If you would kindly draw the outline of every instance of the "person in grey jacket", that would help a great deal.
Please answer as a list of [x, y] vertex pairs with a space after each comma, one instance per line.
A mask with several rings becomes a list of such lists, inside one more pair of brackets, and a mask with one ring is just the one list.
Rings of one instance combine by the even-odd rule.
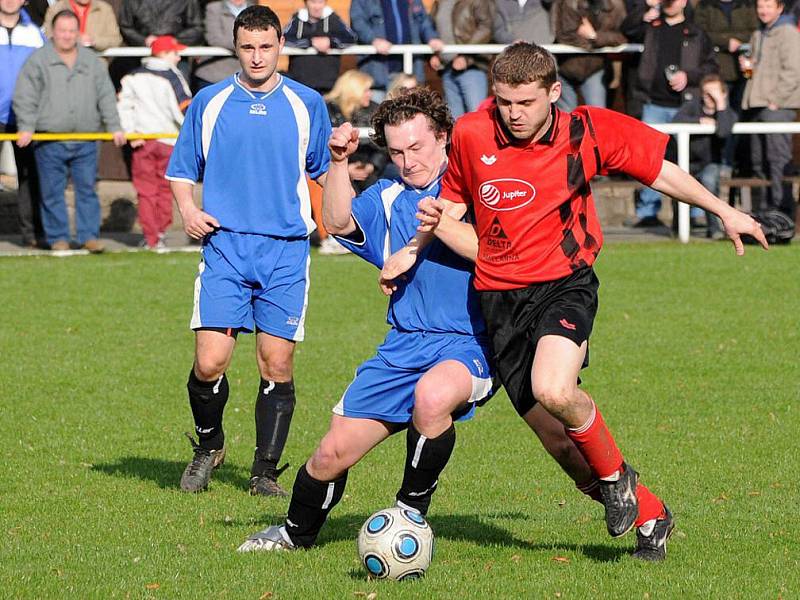
[[[750, 120], [764, 122], [793, 122], [800, 104], [800, 33], [792, 17], [783, 13], [785, 7], [783, 0], [757, 0], [757, 13], [762, 25], [753, 35], [750, 41], [752, 49], [752, 76], [746, 85], [742, 106], [745, 109], [751, 109]], [[795, 205], [791, 192], [791, 186], [784, 186], [782, 180], [786, 169], [792, 162], [792, 134], [774, 133], [755, 136], [751, 141], [751, 156], [754, 174], [759, 177], [771, 179], [767, 197], [761, 199], [759, 208], [763, 210], [780, 210], [794, 219]], [[744, 57], [740, 57], [740, 65], [745, 72]]]
[[552, 43], [554, 39], [548, 11], [552, 0], [496, 0], [494, 18], [493, 35], [495, 43], [509, 44], [520, 40], [540, 45]]
[[[256, 3], [255, 0], [218, 0], [207, 3], [205, 10], [205, 36], [208, 45], [227, 49], [233, 51], [234, 43], [231, 34], [235, 18], [246, 8]], [[217, 56], [205, 58], [194, 69], [192, 86], [195, 93], [206, 86], [220, 81], [240, 70], [239, 60], [234, 56]]]
[[[79, 25], [77, 15], [66, 9], [53, 17], [53, 41], [32, 54], [20, 72], [13, 100], [19, 133], [18, 146], [25, 147], [31, 143], [34, 132], [98, 132], [104, 127], [106, 131], [112, 131], [114, 143], [119, 147], [126, 142], [117, 111], [115, 93], [104, 62], [91, 50], [78, 45]], [[42, 199], [42, 220], [46, 239], [53, 250], [69, 250], [70, 230], [64, 194], [68, 177], [72, 178], [75, 191], [77, 245], [93, 252], [102, 252], [103, 246], [99, 241], [100, 207], [95, 188], [97, 169], [97, 142], [45, 142], [34, 145], [34, 154], [39, 174]]]

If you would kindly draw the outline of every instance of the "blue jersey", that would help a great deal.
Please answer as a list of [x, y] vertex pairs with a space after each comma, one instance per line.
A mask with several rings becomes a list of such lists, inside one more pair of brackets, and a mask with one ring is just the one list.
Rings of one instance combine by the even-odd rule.
[[315, 179], [327, 171], [330, 157], [327, 145], [331, 131], [330, 119], [322, 97], [315, 91], [284, 76], [279, 76], [278, 84], [268, 93], [252, 92], [241, 84], [236, 74], [199, 92], [189, 107], [166, 173], [167, 179], [195, 183], [203, 180], [203, 210], [216, 218], [224, 230], [286, 238], [307, 237], [314, 229], [306, 174]]
[[[457, 255], [437, 239], [422, 250], [414, 266], [398, 284], [398, 288], [390, 298], [387, 321], [393, 327], [402, 332], [452, 333], [475, 336], [485, 335], [485, 328], [476, 292], [472, 289], [473, 263]], [[440, 184], [438, 179], [424, 190], [405, 185], [401, 180], [381, 179], [353, 200], [352, 213], [358, 230], [349, 236], [336, 238], [347, 248], [379, 268], [391, 254], [401, 249], [416, 233], [418, 222], [416, 215], [418, 202], [425, 196], [439, 196]]]

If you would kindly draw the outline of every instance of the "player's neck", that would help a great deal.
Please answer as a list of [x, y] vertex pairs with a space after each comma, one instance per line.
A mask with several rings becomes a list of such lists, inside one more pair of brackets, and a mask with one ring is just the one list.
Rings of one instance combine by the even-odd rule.
[[20, 21], [20, 13], [8, 13], [0, 12], [0, 26], [8, 29], [12, 29], [18, 25]]
[[552, 125], [552, 123], [554, 116], [554, 112], [551, 107], [548, 111], [547, 117], [545, 121], [538, 131], [528, 140], [528, 143], [535, 143], [539, 141], [548, 131]]
[[242, 85], [248, 90], [252, 92], [259, 92], [263, 93], [268, 92], [275, 88], [280, 80], [280, 74], [276, 71], [266, 80], [260, 83], [252, 80], [243, 72], [240, 73], [239, 80]]

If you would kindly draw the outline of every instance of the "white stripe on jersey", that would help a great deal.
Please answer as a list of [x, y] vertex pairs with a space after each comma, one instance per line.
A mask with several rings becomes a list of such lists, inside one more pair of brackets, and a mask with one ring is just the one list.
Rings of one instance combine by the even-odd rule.
[[8, 29], [4, 28], [0, 28], [0, 44], [6, 47], [10, 45], [37, 49], [44, 46], [44, 40], [40, 31], [34, 24], [20, 24], [12, 29], [11, 39], [9, 43]]
[[396, 199], [406, 188], [404, 184], [398, 181], [386, 188], [381, 193], [381, 199], [383, 204], [385, 217], [387, 226], [384, 244], [384, 262], [388, 259], [391, 254], [390, 236], [391, 222], [391, 207]]
[[208, 154], [214, 129], [219, 115], [225, 102], [234, 90], [233, 83], [216, 94], [208, 103], [204, 110], [201, 118], [202, 128], [202, 147], [204, 160], [208, 160]]
[[190, 324], [190, 329], [196, 329], [203, 326], [202, 325], [200, 314], [200, 297], [202, 284], [201, 281], [201, 276], [205, 269], [205, 265], [204, 260], [201, 255], [201, 260], [198, 267], [198, 272], [195, 280], [194, 289], [194, 297], [193, 312]]
[[317, 226], [312, 218], [310, 198], [306, 176], [306, 159], [310, 137], [310, 116], [307, 107], [296, 93], [284, 84], [282, 90], [293, 110], [298, 130], [298, 157], [299, 175], [296, 187], [298, 197], [300, 201], [300, 215], [307, 228], [307, 233], [311, 234]]

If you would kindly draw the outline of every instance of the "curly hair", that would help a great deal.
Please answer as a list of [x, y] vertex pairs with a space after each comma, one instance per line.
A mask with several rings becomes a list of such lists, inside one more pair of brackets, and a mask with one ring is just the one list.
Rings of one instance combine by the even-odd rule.
[[278, 39], [283, 35], [281, 25], [279, 18], [275, 12], [267, 6], [257, 5], [251, 5], [242, 11], [236, 18], [234, 22], [233, 33], [234, 46], [236, 46], [238, 30], [241, 28], [247, 31], [266, 31], [270, 28], [275, 29]]
[[536, 44], [520, 41], [506, 47], [495, 59], [490, 69], [493, 82], [506, 84], [514, 87], [536, 82], [546, 89], [550, 89], [557, 80], [557, 68], [555, 59], [551, 53]]
[[396, 126], [412, 119], [418, 114], [423, 114], [427, 119], [437, 137], [444, 134], [449, 143], [454, 121], [447, 105], [439, 93], [426, 87], [414, 87], [382, 102], [370, 121], [375, 132], [370, 136], [377, 146], [384, 148], [387, 146], [385, 134], [385, 126], [389, 125]]

